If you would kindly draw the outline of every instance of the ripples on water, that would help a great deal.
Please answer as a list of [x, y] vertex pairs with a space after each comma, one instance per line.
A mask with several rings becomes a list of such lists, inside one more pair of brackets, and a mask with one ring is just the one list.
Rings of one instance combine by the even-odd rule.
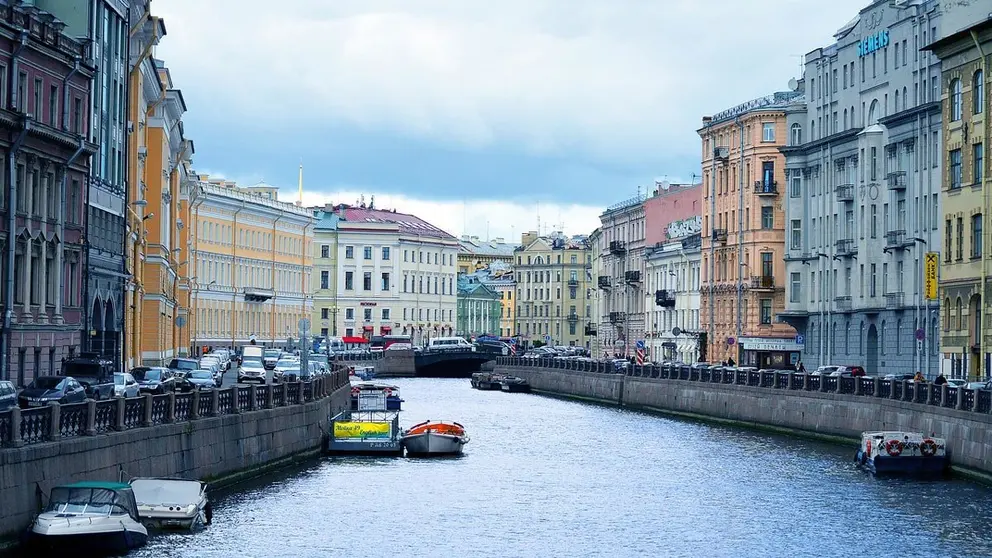
[[853, 449], [688, 422], [540, 396], [471, 390], [468, 380], [412, 379], [396, 381], [406, 401], [401, 420], [404, 427], [426, 419], [457, 420], [466, 426], [472, 438], [463, 457], [446, 459], [366, 458], [326, 458], [309, 466], [272, 477], [215, 500], [214, 524], [200, 534], [157, 536], [134, 557], [294, 557], [327, 556], [371, 557], [664, 556], [676, 557], [881, 556], [926, 557], [992, 556], [990, 490], [964, 481], [924, 482], [874, 479], [853, 468]]

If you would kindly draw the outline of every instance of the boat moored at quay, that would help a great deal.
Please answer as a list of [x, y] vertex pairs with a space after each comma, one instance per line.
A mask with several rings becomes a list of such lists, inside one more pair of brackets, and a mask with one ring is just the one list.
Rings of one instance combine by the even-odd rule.
[[353, 384], [351, 390], [351, 410], [356, 411], [373, 409], [377, 410], [400, 411], [404, 400], [400, 397], [400, 388], [392, 384], [364, 383]]
[[470, 440], [463, 426], [457, 422], [439, 421], [424, 421], [402, 432], [401, 440], [408, 456], [417, 457], [456, 455], [462, 454], [464, 447]]
[[861, 443], [854, 457], [858, 465], [875, 475], [941, 476], [950, 469], [950, 453], [946, 448], [946, 439], [913, 432], [887, 431], [863, 432]]
[[516, 392], [525, 393], [530, 392], [531, 388], [529, 383], [526, 379], [515, 376], [507, 375], [499, 381], [500, 389], [505, 392]]
[[501, 390], [501, 381], [507, 375], [493, 372], [478, 372], [472, 374], [471, 380], [471, 384], [473, 388], [481, 390]]

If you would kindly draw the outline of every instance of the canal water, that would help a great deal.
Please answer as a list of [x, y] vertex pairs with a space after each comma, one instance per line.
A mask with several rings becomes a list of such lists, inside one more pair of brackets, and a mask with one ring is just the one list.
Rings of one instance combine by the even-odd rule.
[[157, 536], [133, 556], [160, 557], [532, 557], [662, 556], [667, 557], [846, 557], [858, 555], [920, 557], [992, 556], [992, 490], [963, 480], [935, 482], [876, 480], [852, 467], [853, 448], [834, 446], [539, 396], [471, 390], [468, 379], [396, 379], [406, 403], [401, 419], [405, 427], [426, 419], [456, 420], [466, 426], [472, 438], [463, 457], [446, 459], [366, 458], [328, 458], [264, 479], [215, 500], [214, 524], [199, 534]]

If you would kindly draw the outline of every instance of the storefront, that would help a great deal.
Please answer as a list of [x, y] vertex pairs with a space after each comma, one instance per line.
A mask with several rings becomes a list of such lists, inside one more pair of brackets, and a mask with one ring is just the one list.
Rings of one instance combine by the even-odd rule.
[[783, 339], [777, 338], [741, 337], [738, 341], [740, 345], [741, 358], [738, 366], [747, 366], [762, 369], [794, 369], [801, 358], [802, 345], [798, 344], [794, 338]]

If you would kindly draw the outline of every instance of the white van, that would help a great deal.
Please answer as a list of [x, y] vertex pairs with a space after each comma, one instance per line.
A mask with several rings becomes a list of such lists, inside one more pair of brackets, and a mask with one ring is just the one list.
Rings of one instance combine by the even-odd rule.
[[470, 343], [462, 337], [438, 337], [430, 340], [428, 347], [429, 350], [475, 350], [475, 346]]

